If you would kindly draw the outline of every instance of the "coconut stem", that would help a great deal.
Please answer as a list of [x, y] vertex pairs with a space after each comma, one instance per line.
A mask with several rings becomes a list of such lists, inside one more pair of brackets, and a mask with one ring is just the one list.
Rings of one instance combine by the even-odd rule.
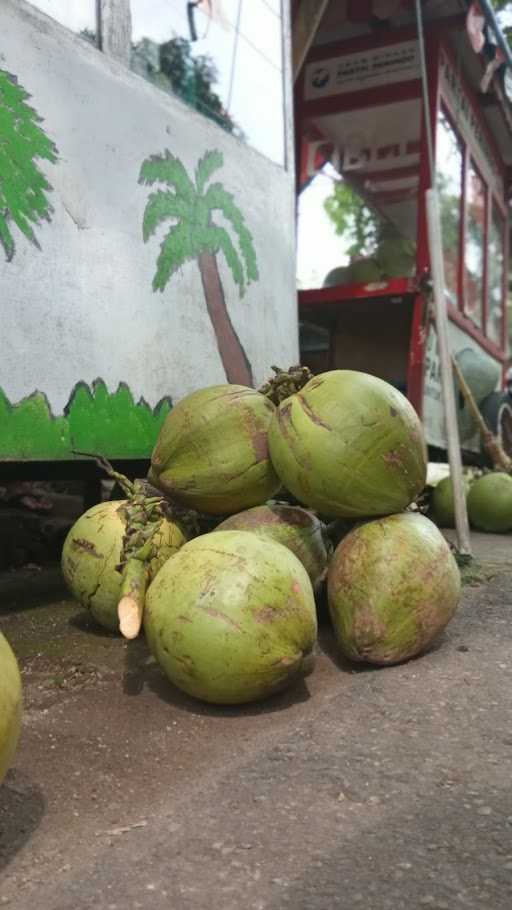
[[512, 472], [512, 461], [505, 452], [498, 438], [493, 435], [486, 423], [476, 403], [472, 393], [455, 358], [452, 358], [454, 371], [463, 396], [472, 415], [478, 427], [483, 443], [484, 447], [490, 458], [495, 468], [510, 473]]
[[269, 398], [276, 406], [289, 397], [302, 389], [313, 377], [313, 373], [306, 367], [299, 365], [295, 365], [285, 371], [276, 366], [271, 367], [275, 375], [267, 380], [258, 390], [262, 394]]
[[127, 501], [120, 507], [119, 512], [125, 522], [125, 531], [123, 537], [119, 564], [116, 569], [122, 574], [122, 580], [118, 610], [119, 628], [122, 635], [131, 640], [139, 634], [142, 622], [146, 590], [149, 579], [148, 563], [157, 555], [154, 538], [164, 518], [185, 525], [190, 535], [199, 533], [197, 514], [168, 502], [144, 480], [131, 480], [115, 470], [106, 458], [88, 453], [74, 453], [94, 457], [100, 469], [105, 471], [110, 478], [117, 482], [127, 496]]
[[129, 640], [137, 637], [141, 629], [148, 577], [146, 563], [137, 557], [132, 557], [127, 562], [123, 570], [123, 577], [121, 589], [121, 595], [118, 605], [119, 628], [122, 635]]

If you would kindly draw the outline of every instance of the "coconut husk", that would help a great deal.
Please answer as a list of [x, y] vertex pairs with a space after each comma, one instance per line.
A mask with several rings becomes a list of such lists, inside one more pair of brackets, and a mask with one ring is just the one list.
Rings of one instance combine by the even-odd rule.
[[286, 371], [276, 366], [271, 367], [275, 375], [267, 380], [258, 390], [262, 394], [271, 400], [276, 406], [293, 394], [299, 391], [313, 378], [314, 374], [306, 367], [299, 364], [291, 367]]

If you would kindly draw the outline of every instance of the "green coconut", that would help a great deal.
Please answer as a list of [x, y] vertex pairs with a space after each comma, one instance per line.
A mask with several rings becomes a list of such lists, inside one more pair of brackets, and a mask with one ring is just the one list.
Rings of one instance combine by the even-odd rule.
[[390, 237], [382, 240], [378, 247], [376, 254], [376, 259], [385, 278], [394, 278], [410, 276], [414, 270], [415, 264], [415, 249], [414, 244], [404, 238], [396, 237]]
[[512, 530], [512, 477], [506, 473], [496, 472], [484, 475], [473, 482], [467, 499], [469, 520], [472, 526], [479, 530], [496, 533], [503, 533]]
[[216, 527], [216, 531], [243, 530], [255, 533], [261, 537], [274, 540], [289, 548], [304, 565], [315, 589], [325, 576], [328, 559], [328, 554], [324, 534], [324, 525], [313, 513], [300, 507], [279, 503], [270, 503], [265, 505], [255, 507], [230, 517]]
[[[456, 356], [456, 360], [477, 404], [481, 402], [495, 389], [500, 377], [500, 369], [497, 363], [484, 353], [468, 347], [461, 350]], [[474, 436], [478, 429], [475, 421], [461, 393], [458, 381], [454, 376], [454, 386], [457, 405], [457, 418], [461, 442], [468, 442]]]
[[330, 613], [340, 651], [351, 660], [382, 665], [404, 661], [425, 651], [440, 634], [454, 614], [459, 600], [461, 584], [458, 567], [447, 543], [438, 528], [423, 515], [409, 512], [390, 516], [363, 524], [350, 532], [338, 546], [331, 562], [328, 575], [328, 600]]
[[[431, 510], [433, 520], [441, 527], [455, 527], [455, 510], [452, 481], [450, 476], [442, 479], [436, 486], [433, 491], [431, 499]], [[470, 483], [465, 477], [463, 481], [465, 496], [467, 497], [470, 487]]]
[[[479, 350], [469, 347], [457, 352], [456, 359], [460, 369], [472, 393], [477, 404], [495, 390], [500, 378], [500, 367], [492, 358]], [[460, 392], [459, 386], [456, 380], [456, 393]]]
[[[117, 607], [121, 595], [122, 575], [116, 568], [120, 562], [123, 537], [127, 526], [120, 512], [127, 500], [104, 502], [92, 507], [78, 519], [68, 533], [62, 551], [61, 565], [65, 581], [71, 593], [92, 615], [97, 622], [110, 631], [119, 632], [119, 625]], [[187, 539], [179, 524], [164, 520], [152, 539], [157, 555], [147, 563], [148, 575], [152, 579], [166, 560], [176, 553]]]
[[350, 266], [339, 266], [341, 267], [336, 267], [329, 271], [326, 275], [323, 282], [323, 287], [333, 287], [348, 284], [351, 280], [351, 271]]
[[400, 511], [413, 501], [425, 485], [427, 465], [426, 448], [420, 421], [413, 407], [402, 394], [380, 378], [347, 369], [321, 374], [313, 379], [300, 391], [282, 402], [271, 422], [268, 437], [272, 462], [285, 487], [302, 503], [322, 514], [346, 518], [378, 516]]
[[375, 259], [370, 258], [352, 261], [350, 265], [350, 282], [365, 284], [382, 281], [382, 275], [380, 267], [378, 263]]
[[144, 626], [149, 647], [169, 680], [189, 695], [215, 704], [236, 704], [260, 700], [284, 688], [310, 669], [317, 628], [313, 590], [306, 570], [294, 554], [281, 544], [246, 531], [213, 531], [186, 544], [174, 558], [166, 563], [148, 589], [144, 617]]
[[199, 390], [182, 399], [168, 414], [161, 429], [152, 456], [148, 480], [167, 495], [190, 508], [209, 514], [231, 514], [246, 508], [263, 503], [277, 491], [280, 485], [269, 458], [266, 432], [276, 407], [267, 397], [248, 387], [225, 384]]
[[0, 632], [0, 784], [3, 779], [14, 757], [20, 732], [22, 708], [22, 692], [21, 679], [16, 658], [10, 646], [4, 636]]

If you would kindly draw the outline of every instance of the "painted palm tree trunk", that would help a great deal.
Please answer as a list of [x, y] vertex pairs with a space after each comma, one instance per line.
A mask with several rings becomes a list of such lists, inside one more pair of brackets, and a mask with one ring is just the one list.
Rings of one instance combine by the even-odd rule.
[[227, 308], [222, 284], [220, 278], [216, 257], [207, 251], [198, 255], [198, 262], [207, 309], [215, 334], [218, 348], [228, 382], [249, 386], [253, 386], [254, 382], [250, 363], [244, 349], [232, 324]]

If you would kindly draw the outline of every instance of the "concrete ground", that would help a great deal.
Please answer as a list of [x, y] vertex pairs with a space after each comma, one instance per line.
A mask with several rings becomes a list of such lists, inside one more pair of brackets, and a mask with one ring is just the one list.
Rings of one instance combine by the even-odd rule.
[[461, 608], [437, 646], [422, 658], [394, 668], [358, 670], [337, 661], [327, 623], [322, 626], [320, 652], [315, 671], [304, 683], [264, 704], [240, 709], [215, 709], [190, 700], [166, 683], [141, 641], [129, 644], [98, 630], [67, 596], [57, 570], [5, 573], [0, 582], [0, 625], [19, 655], [24, 680], [25, 708], [23, 731], [15, 765], [0, 790], [0, 906], [31, 910], [161, 910], [286, 910], [329, 910], [333, 908], [375, 910], [509, 910], [512, 906], [512, 538], [474, 535], [475, 548], [484, 565], [468, 579]]

